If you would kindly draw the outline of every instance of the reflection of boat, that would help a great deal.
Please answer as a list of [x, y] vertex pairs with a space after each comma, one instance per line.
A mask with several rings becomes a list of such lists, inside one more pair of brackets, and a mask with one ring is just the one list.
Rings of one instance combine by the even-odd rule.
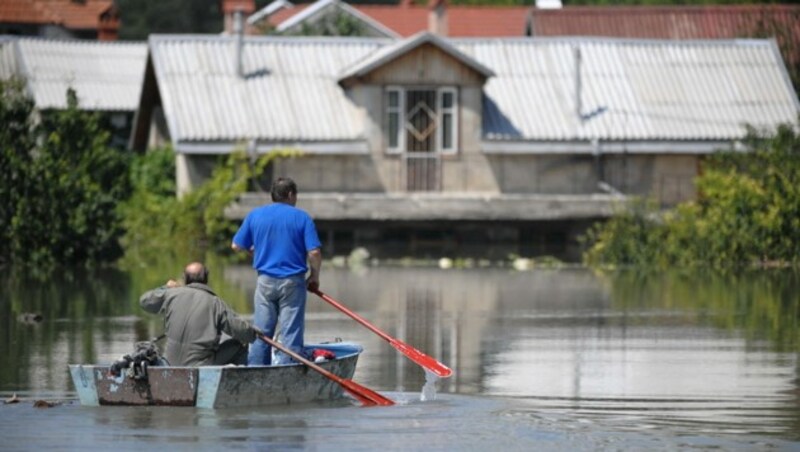
[[[309, 402], [335, 399], [343, 396], [342, 385], [301, 364], [290, 364], [278, 366], [252, 366], [150, 367], [146, 369], [146, 378], [136, 379], [124, 371], [118, 377], [110, 374], [110, 365], [69, 365], [70, 373], [82, 405], [92, 406], [105, 405], [139, 405], [194, 406], [204, 408], [216, 408], [272, 405]], [[319, 363], [319, 366], [344, 379], [352, 379], [358, 357], [363, 349], [359, 345], [343, 343], [327, 343], [307, 345], [307, 348], [329, 350], [336, 355], [335, 359]]]

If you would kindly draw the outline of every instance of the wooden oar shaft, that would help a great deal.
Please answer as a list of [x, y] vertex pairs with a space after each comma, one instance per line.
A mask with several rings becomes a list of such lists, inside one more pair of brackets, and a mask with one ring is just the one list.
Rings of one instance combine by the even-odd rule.
[[363, 317], [353, 311], [352, 311], [333, 298], [319, 290], [313, 291], [313, 292], [338, 309], [347, 314], [352, 318], [360, 323], [384, 339], [390, 342], [395, 339], [373, 325]]
[[319, 296], [324, 300], [343, 312], [387, 341], [396, 349], [421, 366], [442, 378], [446, 378], [452, 375], [452, 370], [437, 360], [427, 355], [404, 342], [390, 336], [375, 326], [359, 315], [345, 307], [343, 304], [317, 289], [311, 291]]

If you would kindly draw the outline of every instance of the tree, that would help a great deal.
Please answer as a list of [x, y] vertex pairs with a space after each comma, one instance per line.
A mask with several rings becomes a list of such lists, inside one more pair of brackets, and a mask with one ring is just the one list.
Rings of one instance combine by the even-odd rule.
[[12, 221], [15, 215], [17, 203], [26, 196], [26, 188], [29, 184], [27, 169], [30, 164], [31, 154], [35, 141], [35, 134], [31, 119], [34, 107], [32, 99], [24, 95], [24, 84], [22, 80], [16, 79], [0, 80], [0, 95], [3, 99], [0, 103], [0, 122], [4, 125], [0, 130], [0, 239], [4, 245], [0, 249], [0, 265], [8, 263], [11, 258], [12, 228]]
[[0, 114], [11, 125], [0, 137], [3, 157], [0, 167], [4, 177], [0, 183], [0, 196], [3, 205], [0, 223], [4, 245], [0, 254], [0, 263], [45, 270], [60, 265], [85, 265], [112, 261], [122, 255], [118, 240], [122, 233], [115, 206], [127, 196], [127, 156], [108, 147], [109, 133], [101, 128], [98, 115], [79, 111], [75, 91], [67, 90], [67, 110], [42, 113], [41, 124], [34, 125], [33, 104], [23, 93], [23, 85], [18, 82], [3, 82], [3, 97], [0, 103]]

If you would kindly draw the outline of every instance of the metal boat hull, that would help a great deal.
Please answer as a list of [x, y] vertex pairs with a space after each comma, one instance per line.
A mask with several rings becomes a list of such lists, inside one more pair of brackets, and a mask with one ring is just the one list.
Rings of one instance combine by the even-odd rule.
[[[292, 364], [280, 366], [213, 366], [189, 367], [148, 367], [146, 380], [136, 380], [127, 376], [125, 371], [118, 378], [108, 374], [110, 365], [70, 365], [69, 370], [81, 403], [86, 406], [131, 405], [192, 406], [203, 408], [216, 408], [278, 405], [330, 400], [343, 397], [342, 385], [301, 364]], [[337, 358], [318, 364], [323, 368], [344, 379], [352, 379], [358, 358], [363, 349], [360, 345], [336, 343], [307, 345], [308, 348], [323, 348], [334, 352]]]

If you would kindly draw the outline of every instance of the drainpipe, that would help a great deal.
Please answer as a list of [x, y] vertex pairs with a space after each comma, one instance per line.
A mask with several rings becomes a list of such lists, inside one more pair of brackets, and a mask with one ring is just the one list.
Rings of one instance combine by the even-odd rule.
[[575, 114], [580, 124], [583, 124], [582, 105], [582, 90], [581, 67], [581, 54], [580, 47], [576, 45], [574, 48], [574, 60], [575, 66], [574, 70], [575, 74], [575, 81], [574, 92], [575, 98]]
[[244, 24], [244, 15], [242, 9], [237, 9], [234, 13], [233, 30], [236, 37], [235, 60], [235, 70], [239, 78], [243, 78], [244, 74], [243, 67], [243, 46]]
[[599, 139], [595, 138], [592, 141], [593, 153], [595, 160], [598, 181], [597, 185], [600, 190], [615, 196], [623, 196], [622, 192], [604, 180], [604, 171], [601, 145]]

